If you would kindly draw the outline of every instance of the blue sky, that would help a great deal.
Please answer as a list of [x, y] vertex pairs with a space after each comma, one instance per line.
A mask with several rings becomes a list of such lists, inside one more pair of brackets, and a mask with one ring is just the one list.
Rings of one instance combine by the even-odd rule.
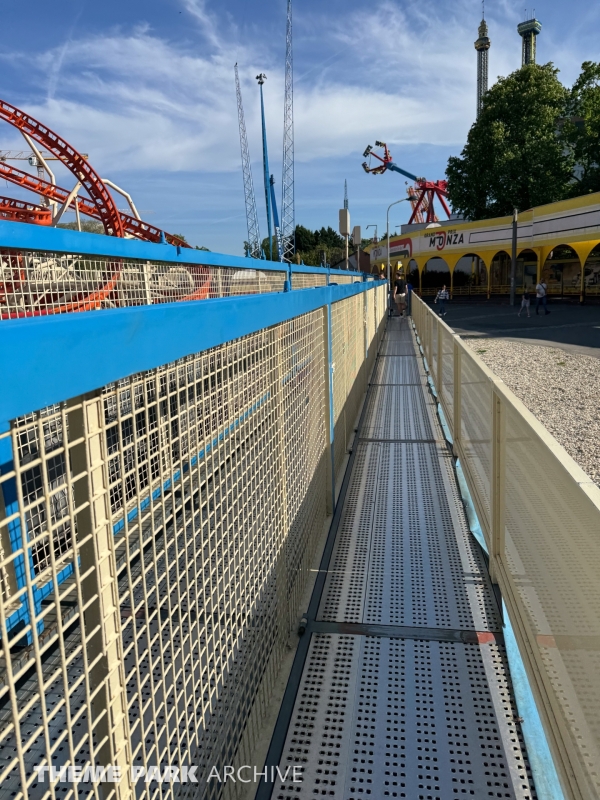
[[[246, 235], [233, 66], [239, 63], [262, 234], [267, 235], [262, 188], [258, 90], [254, 77], [259, 71], [268, 74], [265, 90], [271, 167], [280, 190], [286, 0], [77, 0], [33, 1], [26, 6], [12, 2], [4, 7], [0, 78], [0, 95], [45, 122], [88, 156], [98, 172], [130, 191], [143, 218], [216, 251], [240, 253]], [[474, 116], [476, 69], [475, 40], [482, 10], [479, 0], [294, 0], [295, 133], [296, 137], [296, 221], [309, 227], [336, 226], [345, 178], [348, 183], [352, 224], [377, 224], [383, 233], [387, 204], [404, 196], [404, 179], [397, 175], [369, 176], [361, 170], [362, 150], [376, 139], [387, 140], [396, 161], [410, 171], [434, 179], [442, 177], [449, 154], [459, 154]], [[538, 62], [554, 61], [567, 85], [573, 81], [583, 60], [600, 60], [597, 33], [600, 26], [600, 4], [582, 0], [536, 0], [536, 15], [544, 27], [538, 41]], [[526, 12], [520, 2], [488, 0], [485, 9], [491, 36], [490, 81], [520, 66], [520, 40], [515, 28]], [[2, 123], [0, 149], [23, 148], [17, 132]], [[70, 174], [57, 172], [57, 182], [70, 188], [74, 182]], [[398, 207], [393, 223], [406, 221], [405, 205]], [[1, 187], [2, 193], [18, 197], [18, 189]]]

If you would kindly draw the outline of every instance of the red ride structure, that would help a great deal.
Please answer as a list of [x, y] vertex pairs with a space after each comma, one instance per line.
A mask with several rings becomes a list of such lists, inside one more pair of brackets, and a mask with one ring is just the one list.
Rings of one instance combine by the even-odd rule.
[[52, 222], [52, 217], [50, 209], [39, 205], [2, 196], [0, 196], [0, 219], [11, 221], [25, 222], [42, 225], [50, 226]]
[[[70, 191], [9, 165], [4, 162], [0, 162], [0, 177], [16, 185], [20, 186], [47, 198], [63, 204], [69, 199]], [[160, 243], [163, 237], [170, 244], [190, 248], [188, 244], [178, 237], [164, 232], [160, 229], [134, 217], [119, 211], [122, 228], [124, 233], [146, 241]], [[97, 206], [79, 197], [74, 197], [71, 202], [78, 207], [80, 213], [95, 219], [101, 219]], [[39, 224], [52, 224], [49, 222]]]
[[[125, 259], [100, 259], [91, 262], [74, 255], [19, 252], [0, 250], [0, 319], [59, 314], [127, 305], [205, 299], [211, 292], [211, 268], [201, 265], [163, 266], [159, 263], [148, 265], [147, 273], [141, 274], [139, 265], [130, 263]], [[50, 173], [52, 183], [41, 177], [42, 168], [36, 176], [0, 161], [0, 177], [43, 198], [40, 204], [0, 196], [0, 219], [54, 227], [68, 208], [100, 221], [106, 234], [117, 237], [132, 236], [146, 241], [190, 248], [185, 241], [139, 219], [129, 195], [99, 176], [87, 159], [53, 131], [13, 105], [0, 100], [0, 118], [21, 131], [33, 151], [31, 165], [38, 161]], [[63, 163], [77, 180], [72, 190], [55, 185], [53, 176], [33, 141], [50, 154], [52, 159]], [[106, 183], [111, 185], [127, 197], [136, 216], [123, 213], [118, 209]], [[78, 191], [83, 188], [89, 197], [78, 197]], [[60, 208], [55, 213], [52, 204], [59, 204]]]
[[383, 148], [383, 155], [374, 152], [372, 146], [368, 145], [363, 155], [365, 159], [373, 157], [381, 162], [374, 167], [370, 167], [370, 162], [365, 161], [362, 165], [365, 172], [372, 174], [382, 174], [388, 170], [400, 173], [414, 182], [414, 186], [409, 188], [409, 194], [416, 196], [416, 200], [411, 200], [412, 213], [408, 223], [423, 222], [429, 223], [437, 222], [438, 218], [435, 213], [434, 200], [438, 199], [448, 218], [452, 215], [446, 200], [448, 196], [447, 191], [447, 181], [441, 180], [433, 182], [412, 174], [395, 164], [385, 142], [376, 141], [374, 146]]
[[[5, 101], [0, 99], [0, 119], [5, 121], [38, 143], [65, 165], [87, 192], [92, 202], [87, 202], [75, 196], [71, 200], [81, 212], [102, 222], [106, 234], [118, 237], [129, 235], [152, 242], [165, 241], [175, 245], [190, 247], [184, 241], [151, 225], [119, 211], [105, 184], [86, 158], [56, 133], [25, 112]], [[32, 175], [0, 162], [0, 175], [8, 181], [19, 185], [47, 198], [64, 204], [71, 195], [71, 191], [56, 186]], [[48, 214], [36, 213], [44, 209], [37, 207], [28, 215], [16, 213], [8, 218], [0, 209], [0, 218], [49, 225]], [[9, 197], [5, 201], [14, 202]]]

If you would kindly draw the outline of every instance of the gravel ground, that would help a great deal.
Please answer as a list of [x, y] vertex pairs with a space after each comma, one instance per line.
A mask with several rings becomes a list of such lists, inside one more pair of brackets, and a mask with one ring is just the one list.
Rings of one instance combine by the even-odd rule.
[[572, 354], [556, 348], [490, 338], [467, 338], [466, 342], [529, 409], [596, 483], [600, 486], [600, 359], [578, 354]]

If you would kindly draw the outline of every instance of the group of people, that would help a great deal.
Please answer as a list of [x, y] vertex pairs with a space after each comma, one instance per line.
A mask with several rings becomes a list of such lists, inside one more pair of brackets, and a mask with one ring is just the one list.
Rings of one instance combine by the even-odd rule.
[[[413, 288], [410, 281], [405, 281], [401, 273], [398, 273], [394, 282], [391, 295], [389, 315], [394, 316], [394, 306], [401, 317], [406, 313], [410, 314], [411, 296]], [[535, 310], [536, 315], [538, 314], [541, 306], [545, 315], [552, 313], [547, 309], [547, 298], [548, 288], [545, 280], [541, 279], [535, 289], [535, 297], [536, 301]], [[434, 303], [438, 305], [438, 315], [443, 318], [446, 314], [446, 302], [451, 298], [445, 284], [436, 294]], [[529, 318], [530, 316], [531, 295], [529, 291], [525, 290], [522, 296], [521, 306], [518, 314], [519, 318], [525, 309]]]
[[[541, 279], [537, 285], [535, 290], [536, 294], [536, 302], [535, 311], [536, 315], [539, 314], [539, 308], [542, 306], [546, 315], [550, 313], [547, 307], [547, 285], [544, 279]], [[525, 290], [522, 297], [521, 307], [518, 313], [519, 318], [523, 310], [525, 309], [527, 313], [527, 317], [531, 317], [530, 312], [531, 296], [529, 292]]]

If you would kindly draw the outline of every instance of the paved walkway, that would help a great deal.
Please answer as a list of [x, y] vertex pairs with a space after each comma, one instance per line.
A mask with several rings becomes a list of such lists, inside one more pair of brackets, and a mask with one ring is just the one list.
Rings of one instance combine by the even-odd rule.
[[503, 301], [494, 300], [486, 301], [479, 300], [467, 301], [456, 299], [447, 304], [447, 314], [444, 319], [460, 336], [486, 336], [555, 347], [600, 358], [600, 304], [582, 306], [550, 299], [548, 308], [551, 314], [535, 316], [535, 302], [533, 298], [529, 319], [523, 311], [522, 317], [517, 317], [522, 297], [517, 296], [515, 308], [510, 306], [507, 299]]
[[270, 796], [275, 800], [381, 798], [439, 799], [460, 798], [535, 798], [511, 688], [498, 609], [482, 553], [467, 529], [449, 454], [407, 319], [390, 320], [374, 372], [338, 508], [307, 617], [307, 631], [301, 640], [270, 752], [270, 764], [279, 763], [281, 773], [292, 764], [304, 766], [303, 783], [277, 782]]

